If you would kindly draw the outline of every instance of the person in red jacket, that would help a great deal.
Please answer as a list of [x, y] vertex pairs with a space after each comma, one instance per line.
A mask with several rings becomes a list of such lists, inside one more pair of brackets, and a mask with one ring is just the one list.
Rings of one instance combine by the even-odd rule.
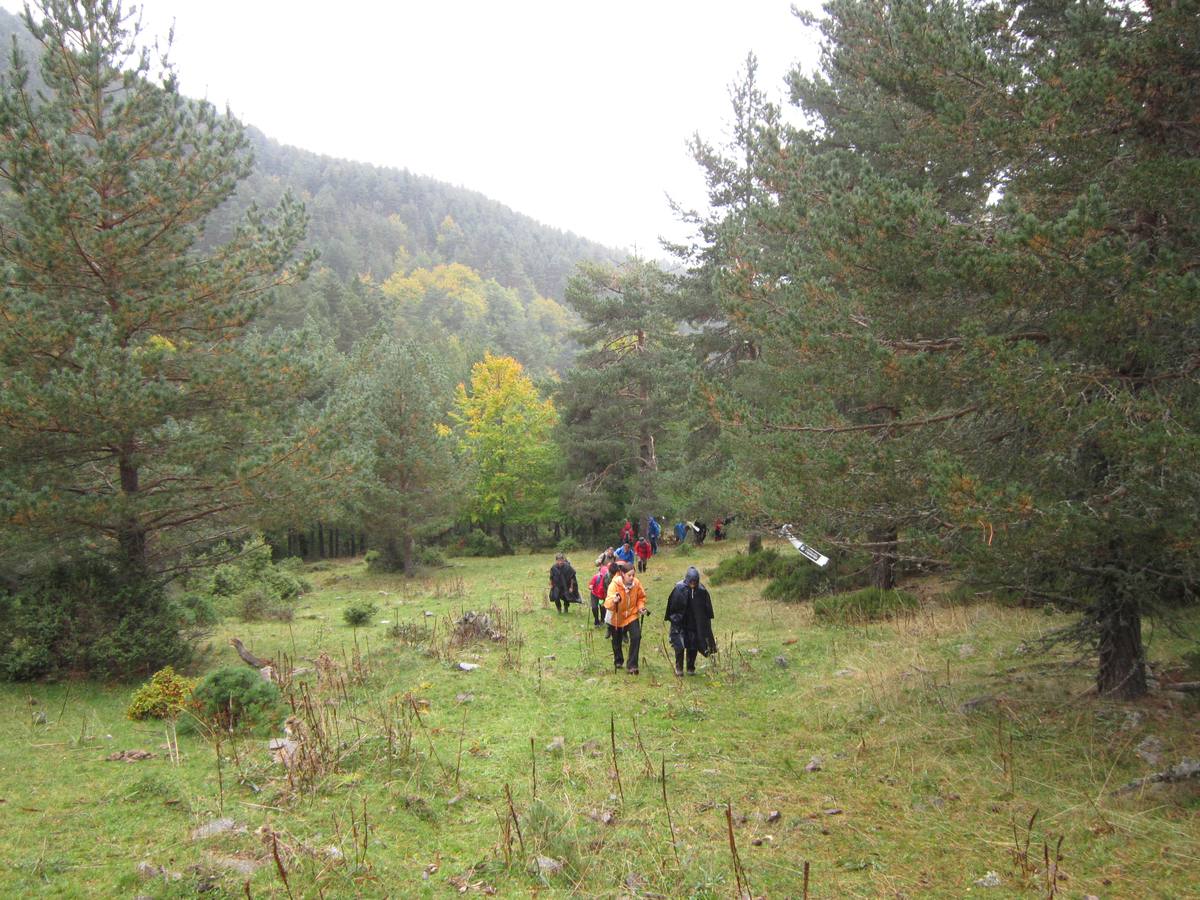
[[638, 539], [634, 546], [634, 552], [637, 559], [637, 571], [644, 574], [647, 570], [647, 563], [653, 551], [650, 542], [643, 536]]
[[632, 543], [634, 539], [634, 527], [630, 520], [626, 519], [620, 533], [620, 539], [621, 543], [629, 542]]

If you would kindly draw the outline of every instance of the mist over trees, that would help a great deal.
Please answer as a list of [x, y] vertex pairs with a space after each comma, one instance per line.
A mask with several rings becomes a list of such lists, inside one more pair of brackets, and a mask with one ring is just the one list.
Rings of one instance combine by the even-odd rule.
[[[12, 574], [0, 595], [12, 677], [39, 677], [72, 668], [129, 673], [183, 652], [145, 639], [143, 622], [167, 634], [188, 617], [176, 590], [186, 571], [213, 566], [258, 529], [281, 557], [367, 554], [372, 567], [411, 573], [449, 553], [609, 544], [624, 517], [708, 520], [733, 515], [752, 529], [794, 523], [860, 582], [886, 590], [914, 575], [938, 571], [972, 593], [1075, 612], [1075, 626], [1057, 636], [1098, 654], [1098, 689], [1129, 698], [1147, 690], [1142, 620], [1196, 604], [1200, 333], [1198, 4], [829, 2], [822, 16], [799, 18], [822, 39], [821, 68], [789, 74], [790, 109], [780, 108], [758, 81], [753, 55], [731, 91], [732, 143], [692, 145], [709, 187], [710, 209], [691, 214], [697, 237], [665, 268], [541, 226], [477, 194], [417, 176], [288, 149], [178, 92], [112, 10], [58, 0], [47, 3], [41, 75], [10, 67], [0, 102], [0, 262], [5, 272], [0, 321], [0, 475], [4, 488], [0, 557]], [[99, 607], [125, 643], [98, 652], [80, 637]], [[30, 38], [0, 15], [31, 61]]]

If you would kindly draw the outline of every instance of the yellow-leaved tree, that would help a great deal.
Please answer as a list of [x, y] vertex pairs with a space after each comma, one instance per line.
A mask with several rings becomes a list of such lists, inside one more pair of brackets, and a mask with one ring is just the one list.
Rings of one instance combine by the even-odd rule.
[[537, 525], [551, 521], [555, 512], [556, 474], [559, 456], [551, 434], [558, 417], [551, 400], [541, 398], [534, 384], [514, 358], [489, 354], [472, 368], [470, 388], [461, 383], [457, 389], [454, 417], [459, 449], [473, 476], [468, 507], [471, 520], [487, 529], [494, 528], [506, 550], [510, 547], [507, 527]]

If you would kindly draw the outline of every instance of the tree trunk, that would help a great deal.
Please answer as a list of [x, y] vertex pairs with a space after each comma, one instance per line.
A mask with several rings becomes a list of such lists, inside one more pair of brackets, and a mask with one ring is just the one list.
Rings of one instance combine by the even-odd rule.
[[402, 537], [402, 569], [405, 575], [409, 575], [413, 574], [415, 570], [415, 540], [411, 534], [407, 533]]
[[498, 535], [505, 553], [511, 553], [511, 548], [504, 524], [505, 523], [501, 522], [498, 525]]
[[893, 525], [870, 531], [870, 541], [872, 545], [871, 586], [883, 590], [891, 590], [895, 588], [896, 544], [898, 536], [897, 528]]
[[1099, 614], [1099, 667], [1097, 675], [1097, 686], [1100, 694], [1113, 696], [1122, 699], [1134, 699], [1147, 694], [1145, 654], [1142, 641], [1140, 610], [1136, 601], [1122, 600], [1106, 605]]
[[748, 553], [756, 553], [762, 551], [762, 535], [758, 532], [752, 532], [749, 537], [748, 542]]
[[[146, 530], [135, 514], [131, 513], [119, 523], [117, 536], [121, 559], [128, 573], [136, 576], [145, 573], [147, 568], [146, 551]], [[126, 501], [132, 501], [139, 490], [139, 469], [131, 458], [131, 451], [122, 450], [118, 459], [121, 489]]]

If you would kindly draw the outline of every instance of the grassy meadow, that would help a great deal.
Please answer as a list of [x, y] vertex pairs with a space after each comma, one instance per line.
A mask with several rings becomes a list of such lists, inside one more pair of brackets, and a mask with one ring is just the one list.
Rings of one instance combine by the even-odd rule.
[[[932, 580], [904, 586], [921, 596], [920, 610], [894, 622], [838, 628], [815, 624], [808, 605], [765, 602], [762, 581], [712, 587], [720, 653], [682, 680], [673, 675], [662, 617], [668, 590], [690, 563], [706, 573], [741, 544], [708, 544], [697, 553], [668, 549], [651, 561], [640, 676], [613, 672], [610, 647], [584, 607], [560, 616], [544, 599], [551, 554], [461, 560], [416, 580], [368, 575], [361, 560], [313, 565], [293, 623], [225, 623], [213, 633], [202, 667], [239, 662], [228, 640], [239, 636], [254, 653], [316, 671], [286, 680], [307, 754], [290, 772], [266, 748], [279, 728], [224, 741], [180, 725], [178, 765], [169, 758], [164, 727], [124, 718], [133, 685], [0, 685], [0, 896], [95, 897], [447, 897], [451, 896], [804, 897], [821, 898], [940, 897], [1200, 898], [1200, 787], [1158, 785], [1114, 797], [1117, 787], [1200, 753], [1198, 701], [1156, 695], [1135, 705], [1100, 700], [1090, 692], [1091, 661], [1026, 648], [1065, 619], [1036, 610], [945, 603], [946, 586]], [[463, 613], [496, 608], [505, 640], [457, 641], [452, 626]], [[1164, 665], [1187, 647], [1185, 638], [1147, 628], [1152, 658]], [[373, 625], [355, 630], [344, 624], [341, 611], [357, 599], [379, 605]], [[135, 748], [156, 754], [140, 762], [106, 761], [108, 755]], [[571, 554], [583, 583], [594, 552]]]

